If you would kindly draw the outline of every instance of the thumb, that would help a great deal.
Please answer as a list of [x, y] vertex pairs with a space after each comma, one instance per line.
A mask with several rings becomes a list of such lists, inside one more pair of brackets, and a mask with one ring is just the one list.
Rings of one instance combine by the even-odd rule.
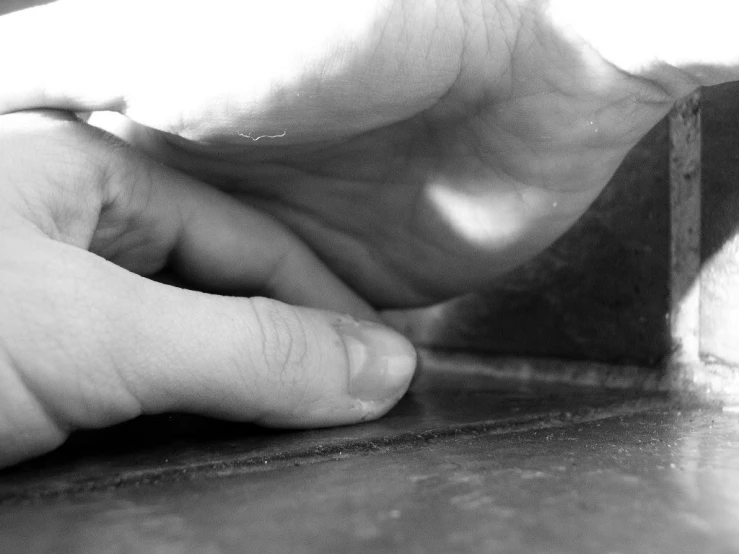
[[320, 427], [355, 423], [381, 416], [395, 404], [407, 389], [415, 367], [415, 350], [405, 338], [385, 327], [314, 309], [294, 307], [271, 299], [223, 297], [171, 287], [142, 278], [83, 250], [44, 238], [19, 244], [15, 238], [2, 243], [3, 257], [25, 273], [4, 281], [1, 302], [5, 316], [0, 323], [0, 372], [4, 384], [0, 391], [0, 465], [11, 464], [57, 447], [73, 429], [107, 426], [144, 414], [178, 411], [280, 427]]
[[214, 284], [216, 289], [265, 289], [290, 302], [372, 315], [343, 283], [333, 277], [299, 240], [269, 218], [171, 169], [156, 164], [94, 130], [60, 114], [27, 112], [3, 116], [0, 126], [0, 221], [0, 447], [0, 466], [55, 449], [74, 429], [103, 427], [144, 414], [180, 411], [276, 426], [309, 427], [348, 424], [378, 417], [391, 408], [407, 389], [415, 366], [415, 351], [406, 339], [387, 328], [314, 308], [300, 308], [265, 298], [228, 297], [170, 287], [139, 276], [168, 258], [194, 281]]
[[[108, 289], [105, 293], [115, 295], [107, 300], [122, 312], [116, 319], [115, 344], [106, 344], [104, 350], [114, 357], [113, 367], [126, 367], [119, 377], [139, 402], [144, 413], [185, 411], [279, 427], [319, 427], [354, 423], [381, 416], [405, 393], [415, 366], [415, 350], [404, 337], [380, 325], [314, 309], [296, 307], [266, 298], [228, 298], [187, 291], [136, 279], [135, 290], [141, 308], [134, 310], [120, 305], [125, 292]], [[152, 360], [167, 362], [153, 365]]]

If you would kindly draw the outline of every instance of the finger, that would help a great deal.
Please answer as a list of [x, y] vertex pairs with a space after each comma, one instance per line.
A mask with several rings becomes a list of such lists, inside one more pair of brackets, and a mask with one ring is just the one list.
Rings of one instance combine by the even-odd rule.
[[[65, 160], [62, 168], [79, 168], [80, 173], [64, 174], [55, 164], [52, 179], [58, 185], [33, 196], [46, 198], [47, 207], [35, 206], [27, 216], [36, 219], [45, 209], [55, 215], [52, 227], [62, 240], [92, 251], [136, 273], [147, 275], [157, 272], [167, 263], [188, 284], [212, 292], [247, 295], [267, 295], [289, 303], [350, 314], [361, 319], [378, 319], [376, 312], [327, 268], [305, 244], [275, 219], [181, 173], [155, 162], [111, 136], [56, 112], [26, 113], [4, 115], [0, 127], [0, 149], [15, 167], [36, 168], [34, 176], [14, 176], [15, 181], [45, 182], [49, 177], [39, 160]], [[91, 204], [90, 198], [99, 198], [97, 208]], [[96, 184], [91, 176], [104, 176]], [[79, 222], [89, 221], [88, 229]]]
[[222, 297], [170, 287], [143, 278], [80, 249], [37, 236], [4, 240], [0, 246], [1, 260], [13, 260], [13, 273], [3, 261], [0, 330], [0, 445], [0, 465], [9, 464], [58, 446], [71, 430], [109, 425], [143, 414], [179, 411], [282, 427], [338, 426], [381, 416], [400, 398], [407, 388], [415, 367], [415, 352], [406, 339], [386, 328], [323, 311], [293, 307], [270, 299]]
[[[157, 164], [124, 148], [125, 160], [116, 156], [109, 160], [109, 171], [121, 171], [108, 185], [114, 189], [121, 187], [121, 180], [136, 179], [136, 188], [123, 184], [116, 203], [123, 208], [109, 208], [101, 222], [101, 226], [111, 225], [106, 220], [129, 220], [138, 229], [146, 229], [150, 237], [173, 237], [172, 245], [160, 245], [161, 250], [148, 254], [167, 261], [168, 266], [187, 283], [209, 292], [245, 295], [262, 294], [293, 304], [350, 314], [361, 319], [378, 319], [376, 312], [321, 262], [307, 246], [283, 225], [270, 216], [165, 166]], [[120, 265], [143, 274], [161, 264], [152, 264], [139, 249], [126, 246], [129, 240], [126, 235], [118, 237], [107, 235], [95, 239], [90, 248]], [[131, 158], [142, 165], [136, 169]], [[130, 198], [122, 197], [131, 192], [135, 195]]]
[[[0, 129], [4, 231], [0, 238], [0, 372], [3, 384], [0, 395], [0, 463], [10, 463], [57, 446], [72, 429], [107, 425], [146, 413], [186, 411], [280, 426], [318, 426], [350, 423], [379, 416], [390, 408], [406, 390], [416, 360], [412, 346], [401, 336], [383, 327], [324, 311], [293, 307], [273, 300], [222, 297], [165, 286], [143, 278], [80, 248], [89, 232], [79, 226], [94, 212], [100, 217], [88, 243], [100, 253], [143, 273], [171, 254], [193, 264], [224, 278], [246, 250], [258, 258], [271, 255], [249, 250], [248, 241], [266, 231], [262, 221], [245, 235], [228, 235], [233, 224], [239, 231], [244, 213], [224, 197], [175, 172], [156, 165], [87, 126], [47, 114], [21, 113], [3, 117]], [[5, 216], [20, 206], [32, 207], [25, 220], [33, 226], [17, 224], [18, 219]], [[46, 194], [53, 223], [37, 217], [44, 205], [33, 200]], [[207, 259], [211, 247], [226, 252], [229, 264], [219, 271], [220, 258]], [[286, 273], [289, 278], [311, 278], [300, 261]], [[254, 278], [248, 264], [237, 271], [238, 282]], [[18, 202], [8, 191], [19, 185], [28, 202]], [[51, 191], [37, 185], [49, 176], [53, 177]], [[264, 238], [280, 244], [279, 227], [276, 235], [267, 233]], [[100, 177], [102, 184], [84, 187], [84, 182]], [[239, 249], [235, 258], [229, 245]], [[209, 222], [209, 215], [224, 225]]]
[[[117, 204], [125, 206], [123, 215], [112, 208], [107, 209], [107, 218], [135, 220], [137, 227], [147, 229], [155, 237], [177, 237], [166, 254], [169, 265], [185, 281], [207, 291], [241, 295], [262, 294], [293, 304], [350, 314], [361, 319], [379, 320], [375, 311], [320, 261], [307, 246], [283, 225], [270, 216], [163, 165], [157, 164], [127, 148], [120, 148], [108, 161], [109, 170], [115, 176], [109, 183], [110, 188], [119, 190]], [[118, 264], [136, 270], [142, 257], [138, 250], [120, 250], [120, 239], [108, 236], [92, 245], [95, 251], [107, 253], [113, 243], [118, 253], [109, 257]], [[124, 183], [126, 179], [136, 179], [136, 188]], [[123, 199], [132, 190], [136, 196]]]

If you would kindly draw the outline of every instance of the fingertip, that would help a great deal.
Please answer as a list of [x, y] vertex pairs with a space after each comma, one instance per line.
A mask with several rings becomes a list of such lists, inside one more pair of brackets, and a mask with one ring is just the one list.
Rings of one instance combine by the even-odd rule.
[[386, 402], [398, 399], [406, 392], [414, 373], [416, 365], [416, 352], [411, 343], [400, 334], [386, 327], [370, 321], [342, 320], [334, 325], [342, 340], [347, 353], [349, 368], [349, 392], [353, 397], [363, 401]]
[[[416, 366], [416, 352], [412, 344], [403, 336], [389, 328], [371, 321], [356, 320], [345, 315], [306, 308], [291, 308], [284, 313], [297, 316], [304, 330], [301, 334], [308, 343], [283, 338], [278, 342], [300, 352], [299, 361], [301, 367], [288, 368], [280, 376], [280, 380], [269, 379], [266, 385], [274, 390], [261, 389], [266, 396], [274, 399], [273, 403], [266, 405], [255, 421], [263, 426], [289, 428], [314, 428], [354, 424], [379, 418], [395, 406], [409, 388]], [[273, 321], [281, 316], [281, 303], [262, 298], [261, 303], [267, 304], [273, 315], [261, 319]], [[291, 324], [289, 328], [298, 328]]]

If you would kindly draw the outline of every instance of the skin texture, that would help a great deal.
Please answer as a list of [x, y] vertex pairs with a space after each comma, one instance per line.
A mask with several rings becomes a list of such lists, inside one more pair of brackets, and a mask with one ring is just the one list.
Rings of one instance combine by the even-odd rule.
[[[209, 2], [207, 7], [169, 1], [61, 1], [0, 17], [0, 50], [19, 52], [6, 61], [0, 94], [1, 192], [7, 198], [0, 241], [3, 309], [17, 318], [0, 323], [3, 380], [0, 443], [10, 445], [0, 463], [11, 463], [55, 447], [75, 428], [107, 425], [143, 413], [183, 410], [273, 425], [302, 426], [344, 424], [380, 416], [404, 393], [415, 358], [404, 339], [381, 327], [363, 326], [361, 333], [339, 312], [376, 320], [374, 308], [418, 306], [477, 289], [542, 250], [568, 229], [595, 199], [631, 147], [668, 112], [674, 101], [696, 87], [731, 77], [730, 59], [701, 72], [677, 67], [645, 48], [623, 65], [606, 56], [567, 2], [495, 0], [454, 2], [367, 0], [352, 2]], [[149, 275], [167, 266], [192, 287], [241, 297], [227, 298], [166, 287], [133, 274]], [[13, 113], [40, 107], [94, 113], [89, 126], [62, 112]], [[351, 386], [363, 359], [375, 374], [390, 376]], [[256, 292], [312, 310], [248, 296]]]
[[334, 276], [303, 243], [278, 222], [193, 179], [150, 160], [110, 135], [81, 123], [69, 113], [45, 110], [21, 112], [0, 117], [0, 314], [0, 465], [10, 464], [58, 447], [74, 429], [107, 426], [147, 413], [188, 411], [282, 427], [308, 427], [346, 424], [378, 417], [389, 409], [407, 389], [415, 364], [415, 351], [404, 338], [376, 324], [355, 322], [351, 317], [317, 309], [299, 308], [262, 297], [224, 297], [171, 287], [135, 275], [153, 273], [168, 261], [208, 276], [210, 288], [235, 286], [260, 288], [301, 305], [321, 304], [376, 318], [374, 311]]

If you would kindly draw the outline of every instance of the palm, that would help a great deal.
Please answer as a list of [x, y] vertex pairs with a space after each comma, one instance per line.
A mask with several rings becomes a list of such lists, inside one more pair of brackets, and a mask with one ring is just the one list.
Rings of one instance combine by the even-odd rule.
[[[426, 302], [473, 290], [539, 252], [573, 224], [599, 193], [629, 149], [669, 110], [670, 98], [651, 84], [617, 71], [600, 58], [587, 57], [584, 47], [568, 43], [538, 13], [519, 14], [510, 29], [468, 24], [466, 17], [436, 28], [420, 15], [392, 11], [381, 29], [402, 27], [412, 43], [435, 45], [431, 32], [444, 37], [444, 47], [430, 64], [427, 49], [398, 47], [393, 37], [368, 39], [372, 54], [360, 55], [333, 80], [321, 80], [321, 106], [293, 102], [283, 133], [279, 122], [235, 138], [231, 124], [183, 134], [197, 141], [168, 138], [156, 148], [168, 162], [197, 174], [250, 204], [261, 207], [292, 227], [341, 277], [377, 306], [402, 306]], [[389, 51], [398, 54], [397, 67], [412, 68], [407, 82], [391, 71], [377, 73]], [[287, 93], [316, 98], [310, 79]], [[372, 81], [369, 91], [355, 85]], [[362, 96], [358, 106], [350, 105], [354, 96]], [[447, 84], [441, 76], [455, 75]]]

